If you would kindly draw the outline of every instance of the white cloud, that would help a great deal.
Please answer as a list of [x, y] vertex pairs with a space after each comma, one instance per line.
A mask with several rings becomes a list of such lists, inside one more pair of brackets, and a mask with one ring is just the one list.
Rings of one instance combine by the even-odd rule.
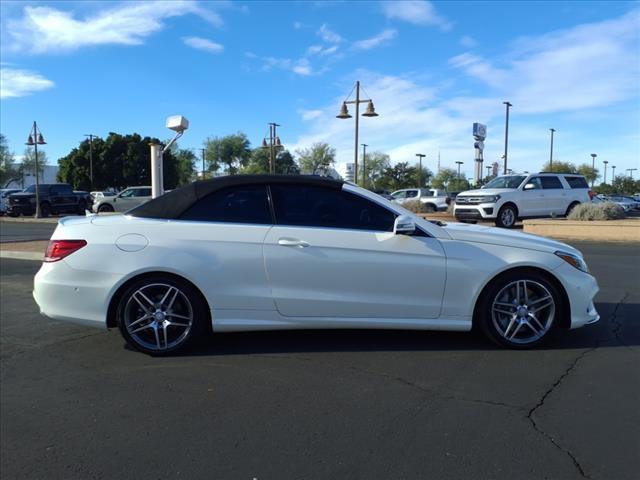
[[306, 54], [310, 56], [314, 55], [321, 56], [327, 56], [336, 53], [339, 48], [339, 45], [333, 45], [329, 47], [325, 47], [321, 45], [311, 45], [307, 50]]
[[323, 24], [317, 32], [317, 35], [324, 41], [328, 43], [339, 43], [343, 41], [343, 38], [338, 34], [330, 29], [327, 24]]
[[523, 113], [541, 113], [571, 111], [608, 105], [638, 96], [640, 92], [639, 32], [640, 10], [636, 9], [617, 19], [583, 25], [534, 38], [520, 39], [504, 62], [492, 62], [470, 52], [451, 58], [450, 64], [471, 76], [479, 79], [494, 89], [496, 94], [503, 96], [514, 104], [514, 108]]
[[223, 45], [204, 38], [198, 37], [183, 37], [183, 42], [187, 45], [195, 49], [202, 50], [207, 52], [216, 53], [221, 53], [224, 49]]
[[168, 1], [164, 2], [149, 2], [123, 3], [84, 18], [76, 18], [73, 12], [60, 10], [46, 6], [24, 6], [22, 18], [7, 21], [7, 33], [10, 41], [6, 48], [10, 51], [37, 54], [72, 51], [83, 47], [108, 44], [135, 45], [141, 44], [145, 38], [163, 29], [165, 19], [194, 13], [215, 26], [220, 26], [222, 21], [219, 15], [214, 11], [204, 8], [194, 1]]
[[275, 68], [277, 68], [289, 71], [301, 76], [308, 76], [320, 73], [313, 70], [308, 59], [302, 58], [295, 60], [288, 58], [264, 57], [261, 59], [263, 63], [262, 69], [265, 71], [269, 71]]
[[303, 24], [299, 21], [294, 21], [293, 26], [294, 29], [299, 30], [299, 29], [303, 28]]
[[309, 121], [314, 120], [322, 116], [323, 112], [322, 110], [318, 109], [314, 110], [301, 110], [297, 111], [299, 112], [301, 116], [303, 121]]
[[393, 39], [397, 36], [397, 30], [393, 29], [386, 29], [381, 32], [377, 35], [373, 37], [366, 39], [354, 42], [352, 48], [356, 50], [368, 50], [379, 46]]
[[310, 76], [313, 72], [309, 62], [307, 59], [304, 58], [299, 60], [292, 66], [291, 70], [295, 73], [302, 76]]
[[395, 0], [393, 1], [386, 1], [382, 3], [383, 12], [387, 18], [402, 20], [411, 23], [421, 25], [435, 26], [445, 31], [451, 30], [452, 25], [447, 19], [436, 12], [435, 8], [431, 2], [422, 0]]
[[462, 37], [461, 37], [459, 42], [463, 47], [468, 48], [475, 48], [478, 44], [476, 40], [473, 37], [466, 35]]
[[45, 78], [38, 73], [26, 70], [2, 67], [0, 70], [0, 98], [23, 97], [39, 91], [45, 90], [54, 87], [54, 82]]

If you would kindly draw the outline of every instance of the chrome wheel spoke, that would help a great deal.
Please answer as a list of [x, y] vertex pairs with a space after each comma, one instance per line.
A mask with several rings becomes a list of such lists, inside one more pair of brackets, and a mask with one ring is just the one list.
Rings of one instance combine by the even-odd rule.
[[164, 340], [165, 347], [166, 349], [168, 345], [167, 330], [167, 323], [165, 320], [162, 327]]
[[544, 327], [540, 322], [535, 315], [531, 314], [529, 314], [529, 319], [528, 321], [530, 324], [535, 323], [536, 327], [540, 330], [544, 330]]
[[154, 325], [153, 329], [156, 342], [157, 348], [160, 349], [162, 348], [158, 331], [157, 325]]
[[554, 303], [552, 296], [547, 296], [540, 299], [533, 301], [530, 305], [529, 311], [532, 313], [536, 313], [550, 306]]
[[170, 318], [176, 318], [191, 321], [192, 318], [189, 316], [182, 315], [173, 313], [167, 313], [166, 316]]
[[143, 321], [148, 319], [152, 316], [148, 314], [144, 314], [144, 315], [130, 324], [129, 325], [128, 327], [129, 329], [142, 322]]
[[142, 331], [149, 328], [153, 328], [153, 326], [152, 324], [148, 324], [129, 332], [132, 335]]
[[[154, 307], [154, 303], [145, 295], [140, 290], [136, 292], [135, 292], [132, 297], [138, 304], [143, 311], [147, 312], [152, 308]], [[144, 302], [139, 298], [137, 297], [141, 296], [144, 301]], [[146, 301], [146, 306], [145, 304]]]
[[185, 328], [190, 326], [190, 324], [189, 324], [174, 322], [169, 321], [168, 324], [170, 326], [184, 327]]
[[505, 333], [505, 337], [511, 340], [511, 338], [512, 340], [521, 328], [523, 324], [519, 322], [518, 323], [518, 324], [510, 336], [507, 336]]
[[495, 312], [507, 315], [512, 316], [515, 314], [513, 313], [515, 312], [506, 310], [499, 308], [495, 307], [493, 308], [494, 312]]
[[517, 317], [514, 316], [510, 321], [507, 327], [504, 332], [504, 336], [508, 338], [508, 336], [509, 332], [514, 324], [517, 323]]

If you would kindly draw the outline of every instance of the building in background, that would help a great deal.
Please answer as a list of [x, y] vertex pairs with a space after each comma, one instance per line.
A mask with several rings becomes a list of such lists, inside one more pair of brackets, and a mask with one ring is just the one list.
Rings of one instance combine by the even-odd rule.
[[[18, 163], [10, 165], [15, 172], [20, 172], [22, 173], [17, 175], [5, 185], [1, 186], [4, 188], [15, 188], [24, 189], [36, 183], [35, 171], [21, 171], [22, 164]], [[58, 165], [45, 165], [42, 169], [39, 180], [39, 183], [44, 184], [57, 183], [57, 176], [59, 168]]]
[[337, 165], [337, 172], [344, 181], [354, 182], [354, 178], [355, 164], [353, 163], [341, 163]]

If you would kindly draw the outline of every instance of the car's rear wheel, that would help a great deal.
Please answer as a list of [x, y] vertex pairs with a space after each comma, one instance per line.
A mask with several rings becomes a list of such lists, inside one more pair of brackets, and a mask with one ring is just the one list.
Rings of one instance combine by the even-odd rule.
[[157, 356], [171, 354], [183, 348], [200, 335], [207, 320], [206, 305], [195, 288], [188, 284], [172, 277], [153, 275], [133, 282], [120, 297], [117, 310], [117, 320], [121, 333], [130, 346], [140, 351]]
[[424, 204], [425, 213], [432, 213], [436, 211], [436, 207], [432, 204], [426, 203], [428, 204]]
[[495, 222], [497, 226], [504, 228], [512, 228], [515, 224], [517, 220], [517, 211], [514, 205], [504, 205], [499, 211]]
[[98, 207], [98, 212], [101, 213], [114, 212], [114, 208], [111, 205], [107, 204], [103, 204], [105, 205], [100, 205], [99, 209]]
[[533, 347], [542, 342], [548, 335], [562, 311], [562, 298], [555, 285], [543, 275], [537, 272], [523, 272], [519, 271], [499, 277], [483, 294], [479, 308], [479, 325], [483, 331], [491, 340], [500, 345], [516, 349]]
[[565, 217], [568, 217], [576, 206], [580, 205], [580, 202], [573, 202], [573, 203], [569, 205], [565, 214]]

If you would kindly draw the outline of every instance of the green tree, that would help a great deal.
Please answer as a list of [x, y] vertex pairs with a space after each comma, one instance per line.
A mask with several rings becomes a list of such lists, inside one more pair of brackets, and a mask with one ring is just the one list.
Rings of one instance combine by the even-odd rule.
[[[19, 176], [21, 177], [25, 175], [31, 175], [35, 176], [36, 172], [36, 164], [35, 149], [31, 148], [25, 148], [24, 155], [18, 170]], [[44, 168], [47, 164], [48, 160], [46, 152], [40, 149], [38, 151], [38, 175], [42, 178]]]
[[206, 155], [209, 172], [217, 172], [221, 164], [225, 165], [227, 173], [232, 175], [238, 173], [240, 169], [246, 166], [251, 156], [250, 142], [245, 133], [240, 132], [222, 137], [207, 138], [204, 145], [206, 149]]
[[390, 158], [388, 154], [376, 151], [371, 152], [367, 152], [365, 156], [365, 161], [362, 166], [366, 168], [365, 174], [367, 179], [366, 186], [368, 188], [375, 189], [380, 188], [379, 183], [384, 176], [384, 172], [390, 167]]
[[544, 172], [569, 173], [578, 173], [578, 170], [574, 164], [569, 162], [556, 161], [555, 160], [551, 166], [546, 162], [544, 166], [541, 171]]
[[[433, 173], [426, 167], [422, 167], [422, 176], [420, 176], [420, 170], [419, 166], [414, 168], [415, 171], [412, 178], [413, 185], [420, 187], [418, 188], [423, 188], [429, 184], [430, 180], [433, 176]], [[422, 178], [422, 183], [421, 181]]]
[[9, 182], [19, 176], [19, 172], [13, 168], [14, 158], [14, 154], [9, 149], [6, 138], [3, 134], [0, 134], [0, 187], [4, 186]]
[[408, 162], [401, 162], [391, 167], [385, 169], [383, 177], [379, 183], [385, 188], [392, 190], [396, 190], [406, 188], [415, 187], [414, 180], [415, 179], [417, 168], [410, 166]]
[[[251, 157], [246, 166], [242, 168], [241, 173], [246, 174], [269, 174], [270, 154], [269, 149], [261, 148], [257, 148], [252, 151]], [[276, 153], [274, 164], [274, 172], [277, 174], [299, 174], [300, 170], [289, 150], [282, 150]]]
[[197, 159], [196, 155], [190, 149], [181, 149], [179, 148], [173, 153], [176, 159], [176, 186], [179, 187], [187, 184], [194, 180], [195, 166]]
[[440, 169], [440, 170], [432, 180], [432, 187], [439, 189], [447, 189], [450, 182], [457, 177], [457, 173], [455, 169], [445, 167]]
[[600, 177], [598, 168], [594, 168], [590, 165], [585, 163], [578, 166], [577, 169], [577, 173], [584, 175], [586, 179], [590, 185], [594, 182]]
[[634, 180], [629, 176], [618, 175], [613, 182], [612, 186], [613, 188], [613, 192], [619, 194], [632, 195], [640, 192], [640, 180]]
[[299, 162], [301, 172], [307, 174], [320, 174], [325, 172], [335, 164], [335, 149], [328, 144], [323, 142], [313, 143], [311, 147], [306, 149], [297, 151]]

